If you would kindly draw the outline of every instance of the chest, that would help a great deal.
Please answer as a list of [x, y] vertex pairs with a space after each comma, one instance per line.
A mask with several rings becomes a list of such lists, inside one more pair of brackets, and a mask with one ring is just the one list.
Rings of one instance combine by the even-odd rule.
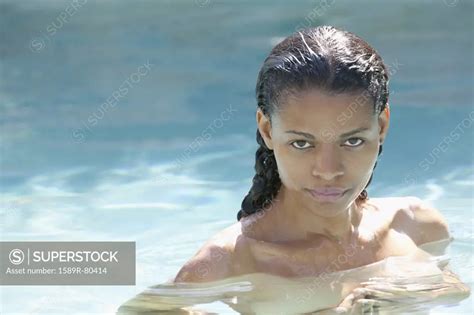
[[399, 199], [389, 200], [374, 200], [371, 208], [365, 212], [358, 228], [358, 237], [351, 243], [344, 246], [328, 240], [314, 243], [306, 246], [296, 246], [292, 244], [281, 244], [269, 242], [263, 242], [248, 238], [241, 245], [237, 256], [238, 274], [259, 272], [289, 277], [312, 276], [356, 268], [382, 260], [387, 257], [408, 255], [417, 250], [417, 246], [410, 237], [401, 230], [396, 230], [391, 227], [395, 216], [405, 206]]
[[344, 246], [329, 242], [323, 242], [317, 246], [310, 246], [302, 248], [291, 246], [249, 241], [246, 245], [245, 255], [240, 255], [240, 259], [238, 259], [239, 273], [264, 273], [288, 277], [318, 276], [324, 273], [329, 273], [356, 268], [376, 262], [390, 256], [401, 256], [413, 253], [417, 248], [414, 242], [405, 234], [389, 229], [382, 235], [369, 241], [360, 241]]

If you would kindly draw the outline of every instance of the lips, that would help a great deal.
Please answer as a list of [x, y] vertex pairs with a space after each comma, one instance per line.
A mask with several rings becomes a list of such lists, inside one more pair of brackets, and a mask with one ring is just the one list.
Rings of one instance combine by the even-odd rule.
[[335, 202], [342, 198], [348, 190], [346, 189], [335, 187], [328, 187], [326, 188], [308, 189], [308, 191], [312, 197], [314, 199], [319, 202]]

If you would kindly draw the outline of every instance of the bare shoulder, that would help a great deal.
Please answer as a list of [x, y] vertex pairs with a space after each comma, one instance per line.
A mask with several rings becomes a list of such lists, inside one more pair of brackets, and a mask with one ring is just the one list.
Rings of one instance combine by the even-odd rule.
[[198, 283], [216, 281], [232, 276], [232, 267], [234, 247], [233, 240], [237, 226], [235, 224], [217, 233], [206, 242], [196, 253], [193, 257], [186, 262], [177, 274], [174, 280], [175, 283], [180, 282], [189, 282]]
[[440, 211], [429, 203], [415, 196], [408, 196], [406, 197], [399, 197], [395, 198], [396, 207], [394, 213], [392, 224], [392, 228], [400, 232], [407, 234], [413, 241], [417, 245], [419, 245], [427, 243], [450, 238], [449, 228], [447, 221]]

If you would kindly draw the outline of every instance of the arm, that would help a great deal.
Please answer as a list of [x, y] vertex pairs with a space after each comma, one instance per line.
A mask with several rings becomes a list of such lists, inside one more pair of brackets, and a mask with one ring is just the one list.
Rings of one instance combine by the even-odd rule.
[[[407, 197], [408, 205], [407, 209], [398, 213], [394, 220], [394, 225], [399, 229], [403, 231], [410, 236], [417, 246], [442, 240], [453, 239], [449, 232], [449, 227], [447, 221], [439, 210], [417, 197]], [[444, 288], [431, 292], [434, 294], [433, 298], [445, 295], [458, 295], [463, 299], [470, 295], [470, 288], [465, 284], [447, 267], [437, 265], [443, 271], [443, 282]]]
[[456, 303], [470, 296], [471, 290], [469, 286], [462, 282], [458, 276], [451, 271], [448, 267], [444, 267], [442, 271], [443, 271], [443, 283], [445, 287], [438, 290], [434, 291], [434, 298], [445, 300]]
[[398, 211], [393, 221], [393, 228], [406, 234], [410, 237], [417, 246], [428, 243], [451, 238], [447, 221], [439, 210], [417, 197], [406, 197], [406, 207]]
[[[151, 287], [136, 296], [122, 305], [119, 310], [118, 314], [125, 314], [146, 312], [146, 313], [154, 311], [166, 314], [196, 314], [192, 310], [187, 308], [199, 303], [208, 303], [216, 300], [215, 295], [203, 293], [203, 296], [195, 296], [195, 294], [190, 294], [198, 288], [205, 291], [205, 285], [199, 285], [199, 283], [209, 282], [223, 278], [227, 276], [229, 268], [230, 252], [223, 247], [208, 242], [187, 262], [183, 266], [175, 277], [169, 280], [164, 284]], [[187, 295], [182, 293], [187, 291]]]
[[187, 282], [200, 283], [220, 280], [230, 276], [231, 264], [231, 252], [222, 246], [211, 244], [205, 244], [195, 255], [192, 259], [191, 259], [183, 266], [174, 279], [174, 283], [181, 282]]
[[[406, 197], [407, 201], [407, 206], [404, 210], [399, 211], [394, 219], [394, 228], [407, 234], [413, 241], [418, 246], [430, 243], [437, 246], [430, 246], [436, 255], [442, 255], [449, 242], [438, 242], [442, 240], [454, 240], [450, 233], [447, 221], [440, 211], [426, 202], [417, 197]], [[434, 289], [423, 291], [414, 292], [416, 296], [424, 297], [428, 300], [430, 300], [435, 304], [439, 301], [446, 300], [459, 301], [464, 299], [470, 295], [470, 288], [464, 283], [451, 271], [445, 266], [438, 265], [442, 272], [443, 279], [438, 289]], [[443, 248], [438, 248], [438, 243]]]
[[[456, 303], [466, 298], [470, 295], [470, 287], [464, 283], [447, 266], [440, 267], [442, 274], [442, 282], [427, 290], [419, 290], [410, 292], [406, 289], [397, 287], [389, 288], [382, 288], [375, 283], [370, 281], [363, 283], [350, 294], [344, 298], [337, 308], [323, 310], [313, 313], [322, 315], [341, 314], [359, 314], [361, 310], [373, 307], [381, 309], [385, 307], [406, 307], [410, 304], [425, 303], [432, 306], [439, 304]], [[407, 197], [408, 205], [405, 209], [401, 209], [394, 218], [393, 228], [399, 231], [406, 233], [415, 243], [418, 246], [447, 239], [452, 239], [446, 219], [442, 215], [440, 211], [427, 203], [416, 197]]]
[[333, 308], [325, 309], [310, 313], [316, 315], [349, 315], [364, 314], [367, 312], [372, 312], [376, 309], [380, 308], [381, 304], [382, 303], [368, 296], [371, 294], [366, 288], [360, 287], [356, 288], [342, 300], [338, 306]]
[[[324, 315], [335, 315], [339, 314], [343, 315], [362, 314], [376, 310], [384, 311], [385, 310], [391, 314], [394, 312], [405, 312], [416, 311], [416, 314], [429, 314], [429, 309], [437, 305], [455, 304], [466, 298], [470, 295], [470, 288], [465, 284], [460, 281], [458, 277], [447, 268], [442, 269], [442, 283], [434, 284], [428, 289], [409, 290], [400, 286], [388, 286], [384, 283], [379, 283], [370, 281], [363, 283], [344, 298], [338, 307], [317, 311], [311, 314]], [[422, 306], [421, 310], [418, 306]]]

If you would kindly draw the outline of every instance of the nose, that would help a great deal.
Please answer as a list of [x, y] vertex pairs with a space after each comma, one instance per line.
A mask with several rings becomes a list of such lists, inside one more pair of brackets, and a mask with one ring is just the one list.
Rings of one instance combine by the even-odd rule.
[[317, 177], [321, 177], [322, 180], [330, 181], [339, 176], [344, 174], [341, 158], [337, 149], [332, 143], [323, 143], [318, 146], [318, 149], [314, 151], [316, 155], [315, 162], [312, 168], [312, 175]]

